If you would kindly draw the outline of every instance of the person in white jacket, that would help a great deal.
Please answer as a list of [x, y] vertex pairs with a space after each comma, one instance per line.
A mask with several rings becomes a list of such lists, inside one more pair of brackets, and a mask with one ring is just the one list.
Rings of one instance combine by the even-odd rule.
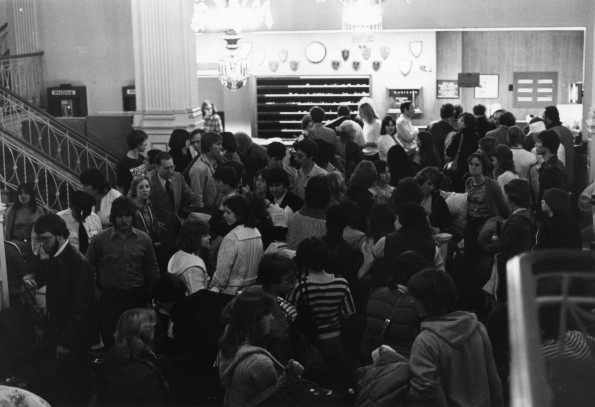
[[208, 288], [209, 282], [209, 278], [204, 261], [199, 255], [204, 250], [209, 249], [209, 226], [206, 222], [196, 219], [189, 218], [184, 223], [181, 228], [177, 241], [177, 246], [179, 250], [170, 258], [168, 265], [168, 272], [178, 277], [185, 283], [187, 290], [187, 296], [199, 290]]

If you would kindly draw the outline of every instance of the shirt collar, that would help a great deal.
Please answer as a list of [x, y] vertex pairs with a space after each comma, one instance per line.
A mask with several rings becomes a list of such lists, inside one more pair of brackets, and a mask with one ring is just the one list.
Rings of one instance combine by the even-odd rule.
[[[117, 236], [117, 232], [115, 226], [112, 226], [110, 232], [110, 240], [114, 238], [114, 236]], [[136, 231], [134, 227], [131, 228], [131, 233], [129, 234], [136, 236]]]

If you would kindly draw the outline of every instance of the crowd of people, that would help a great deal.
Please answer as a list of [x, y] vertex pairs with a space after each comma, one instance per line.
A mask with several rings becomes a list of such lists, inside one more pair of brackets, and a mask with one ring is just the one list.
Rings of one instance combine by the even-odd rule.
[[[341, 105], [337, 119], [324, 124], [325, 110], [315, 105], [302, 121], [303, 133], [291, 146], [275, 141], [262, 148], [246, 133], [227, 134], [212, 102], [203, 103], [204, 129], [172, 131], [168, 152], [147, 149], [147, 134], [135, 129], [127, 135], [128, 153], [118, 163], [115, 189], [99, 169], [89, 168], [79, 175], [83, 190], [71, 192], [68, 210], [46, 214], [36, 200], [34, 184], [22, 184], [6, 216], [5, 237], [22, 263], [9, 267], [12, 306], [28, 316], [32, 347], [39, 359], [31, 373], [31, 388], [51, 403], [82, 405], [92, 399], [99, 405], [225, 404], [230, 406], [340, 404], [383, 405], [402, 403], [459, 406], [503, 406], [508, 398], [510, 360], [498, 352], [502, 335], [485, 328], [484, 323], [503, 326], [501, 307], [507, 303], [505, 263], [514, 256], [539, 249], [566, 248], [581, 249], [585, 240], [580, 228], [593, 229], [573, 209], [569, 192], [573, 184], [573, 139], [553, 105], [522, 129], [511, 112], [497, 110], [488, 120], [485, 107], [477, 104], [469, 114], [446, 103], [440, 110], [440, 118], [421, 131], [413, 125], [414, 103], [402, 103], [399, 118], [378, 116], [370, 99], [363, 99], [357, 115]], [[5, 373], [19, 374], [17, 353], [10, 351]], [[589, 185], [579, 200], [580, 210], [591, 215]], [[5, 339], [0, 349], [16, 345]], [[593, 351], [580, 354], [585, 358], [595, 358]]]

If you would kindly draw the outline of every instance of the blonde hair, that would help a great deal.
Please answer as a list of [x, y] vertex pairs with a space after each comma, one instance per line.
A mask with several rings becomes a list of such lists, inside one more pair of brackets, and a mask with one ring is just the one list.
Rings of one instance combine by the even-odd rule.
[[113, 349], [117, 356], [123, 359], [135, 358], [144, 355], [153, 355], [152, 349], [152, 345], [154, 334], [154, 327], [156, 323], [156, 317], [153, 309], [143, 308], [136, 308], [125, 311], [119, 319], [116, 330], [115, 337], [115, 345]]
[[148, 176], [146, 175], [142, 175], [138, 176], [135, 176], [131, 182], [131, 185], [127, 195], [128, 197], [138, 209], [142, 207], [138, 199], [137, 192], [137, 188], [140, 183], [144, 180], [145, 180], [149, 183], [149, 187], [152, 188], [151, 182]]

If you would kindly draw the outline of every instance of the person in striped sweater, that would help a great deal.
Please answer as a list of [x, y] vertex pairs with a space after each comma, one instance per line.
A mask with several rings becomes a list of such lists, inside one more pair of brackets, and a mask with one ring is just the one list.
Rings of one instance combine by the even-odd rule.
[[317, 333], [315, 344], [331, 368], [337, 372], [337, 376], [347, 380], [346, 356], [340, 334], [341, 322], [348, 316], [355, 313], [355, 307], [349, 285], [344, 278], [335, 276], [325, 271], [328, 254], [328, 248], [324, 241], [319, 238], [305, 238], [297, 247], [296, 262], [303, 276], [299, 283], [288, 299], [298, 309], [298, 314], [306, 309], [310, 311]]

